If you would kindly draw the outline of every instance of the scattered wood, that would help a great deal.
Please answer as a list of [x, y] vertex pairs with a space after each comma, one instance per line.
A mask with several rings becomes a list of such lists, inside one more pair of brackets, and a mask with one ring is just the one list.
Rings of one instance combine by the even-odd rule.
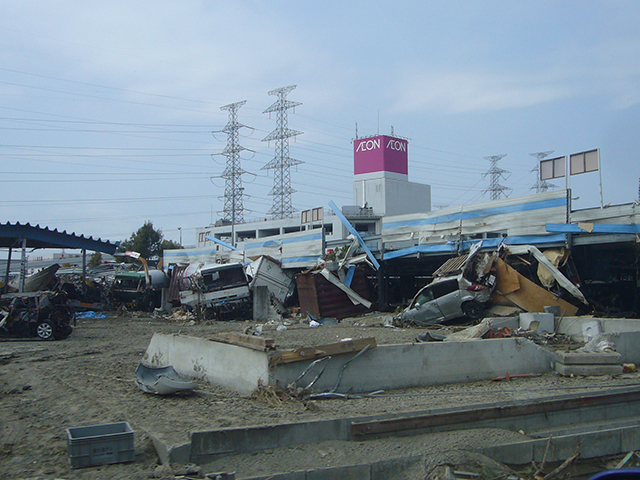
[[579, 457], [580, 453], [581, 444], [579, 443], [574, 453], [566, 460], [559, 466], [551, 472], [543, 477], [543, 480], [549, 480], [555, 477], [562, 472], [571, 465], [571, 463]]
[[274, 352], [270, 356], [270, 364], [282, 364], [308, 360], [313, 360], [327, 356], [345, 353], [357, 352], [362, 350], [367, 347], [372, 348], [378, 346], [374, 337], [370, 338], [343, 341], [330, 344], [320, 345], [300, 348], [293, 350], [286, 350]]
[[615, 469], [619, 469], [623, 468], [632, 457], [635, 456], [639, 458], [637, 453], [633, 451], [629, 451], [625, 456], [616, 466]]
[[[542, 461], [540, 465], [536, 470], [533, 476], [536, 480], [539, 479], [543, 478], [544, 469], [546, 462], [547, 455], [551, 444], [552, 436], [551, 434], [548, 439], [543, 457]], [[535, 462], [533, 462], [534, 468], [535, 466]]]
[[514, 378], [522, 378], [539, 377], [543, 375], [541, 374], [519, 374], [511, 375], [507, 372], [505, 376], [497, 377], [492, 378], [492, 381], [509, 381]]
[[260, 351], [266, 351], [275, 349], [275, 344], [273, 339], [250, 335], [229, 332], [227, 333], [221, 333], [213, 337], [212, 340], [218, 342], [236, 345]]

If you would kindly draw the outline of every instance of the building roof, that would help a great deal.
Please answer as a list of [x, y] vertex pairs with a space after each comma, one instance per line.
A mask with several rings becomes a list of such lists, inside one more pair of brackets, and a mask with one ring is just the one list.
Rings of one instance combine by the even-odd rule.
[[26, 240], [26, 247], [31, 249], [50, 248], [66, 248], [93, 251], [110, 254], [114, 254], [119, 243], [113, 243], [96, 239], [82, 235], [78, 235], [64, 231], [60, 232], [56, 229], [52, 230], [47, 227], [33, 226], [28, 223], [0, 223], [0, 248], [21, 248], [23, 240]]

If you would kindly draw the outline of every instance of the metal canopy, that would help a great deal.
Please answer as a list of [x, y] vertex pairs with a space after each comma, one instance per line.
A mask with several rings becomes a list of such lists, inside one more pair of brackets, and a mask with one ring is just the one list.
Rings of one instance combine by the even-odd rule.
[[23, 248], [23, 240], [26, 248], [34, 249], [49, 248], [65, 248], [99, 252], [109, 254], [115, 253], [118, 244], [81, 235], [79, 236], [74, 233], [60, 232], [56, 229], [51, 231], [48, 227], [33, 226], [28, 223], [24, 224], [17, 223], [13, 224], [8, 222], [6, 223], [0, 223], [0, 248]]

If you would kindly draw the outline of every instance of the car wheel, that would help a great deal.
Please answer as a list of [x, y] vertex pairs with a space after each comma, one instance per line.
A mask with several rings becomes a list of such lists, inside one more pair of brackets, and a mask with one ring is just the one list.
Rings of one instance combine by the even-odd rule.
[[462, 304], [461, 308], [464, 314], [469, 318], [473, 320], [478, 319], [482, 316], [484, 308], [478, 303], [473, 301], [469, 301]]
[[53, 338], [55, 329], [53, 323], [47, 320], [48, 321], [43, 321], [39, 323], [36, 327], [36, 335], [41, 339], [45, 340], [49, 340]]

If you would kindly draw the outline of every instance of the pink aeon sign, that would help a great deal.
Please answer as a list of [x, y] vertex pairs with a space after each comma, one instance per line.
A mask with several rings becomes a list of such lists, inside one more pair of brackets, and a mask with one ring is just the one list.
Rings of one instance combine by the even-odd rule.
[[361, 139], [354, 140], [354, 175], [384, 171], [408, 175], [408, 140], [383, 135]]

